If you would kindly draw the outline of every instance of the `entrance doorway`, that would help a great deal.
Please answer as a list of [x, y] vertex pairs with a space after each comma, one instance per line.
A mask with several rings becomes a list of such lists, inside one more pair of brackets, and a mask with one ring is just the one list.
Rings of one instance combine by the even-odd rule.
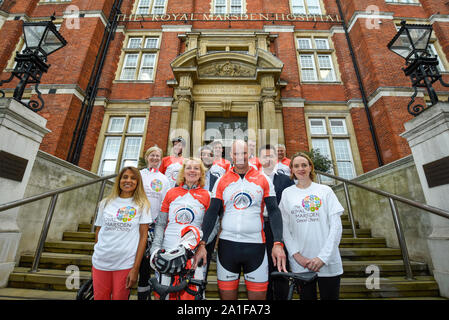
[[238, 116], [240, 117], [231, 117], [227, 118], [219, 117], [207, 117], [206, 120], [205, 130], [203, 138], [204, 144], [208, 144], [212, 142], [217, 140], [222, 142], [223, 148], [223, 152], [222, 157], [230, 161], [230, 151], [232, 144], [235, 139], [239, 139], [248, 140], [248, 117]]

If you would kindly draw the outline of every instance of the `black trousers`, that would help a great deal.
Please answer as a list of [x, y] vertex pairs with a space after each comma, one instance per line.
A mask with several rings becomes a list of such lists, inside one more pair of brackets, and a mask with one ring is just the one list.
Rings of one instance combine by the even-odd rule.
[[149, 281], [151, 274], [152, 268], [151, 270], [149, 257], [145, 256], [145, 254], [144, 253], [141, 263], [139, 271], [138, 288], [138, 300], [151, 300], [150, 296], [149, 291], [147, 291], [149, 288]]
[[318, 277], [313, 281], [305, 285], [300, 288], [300, 300], [317, 300], [317, 286], [318, 284], [320, 295], [320, 300], [339, 300], [340, 283], [341, 275], [333, 277]]
[[207, 261], [206, 276], [205, 280], [207, 280], [208, 273], [209, 271], [210, 264], [212, 257], [212, 255], [215, 249], [215, 245], [217, 240], [217, 236], [215, 236], [211, 243], [207, 244], [205, 248], [206, 248], [207, 254]]
[[[271, 256], [272, 252], [273, 242], [274, 244], [273, 236], [270, 224], [266, 218], [264, 224], [264, 229], [266, 240], [266, 245], [268, 262], [269, 270], [269, 281], [267, 293], [267, 300], [287, 300], [289, 288], [289, 284], [287, 279], [283, 278], [277, 278], [273, 279], [271, 276], [271, 272], [279, 270], [274, 266], [273, 261]], [[287, 270], [289, 269], [288, 254], [285, 249], [287, 260]]]

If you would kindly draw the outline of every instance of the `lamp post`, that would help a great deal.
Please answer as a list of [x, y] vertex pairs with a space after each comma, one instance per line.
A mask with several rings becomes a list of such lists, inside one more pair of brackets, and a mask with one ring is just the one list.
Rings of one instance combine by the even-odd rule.
[[[34, 22], [23, 22], [23, 30], [25, 45], [25, 50], [21, 53], [17, 52], [15, 57], [16, 65], [9, 78], [5, 80], [0, 81], [0, 86], [4, 83], [10, 82], [16, 76], [20, 81], [13, 94], [14, 99], [28, 108], [36, 112], [40, 110], [44, 107], [44, 102], [41, 96], [41, 93], [38, 88], [42, 75], [48, 71], [50, 65], [46, 64], [48, 56], [66, 45], [67, 42], [57, 30], [53, 22], [55, 18], [53, 14], [50, 21]], [[40, 101], [31, 100], [27, 103], [22, 102], [22, 97], [27, 84], [35, 84], [35, 90]], [[0, 90], [0, 96], [5, 97], [4, 91]]]
[[418, 92], [417, 87], [426, 88], [431, 102], [431, 106], [435, 105], [439, 101], [436, 93], [432, 86], [434, 82], [439, 81], [444, 87], [449, 87], [442, 79], [442, 77], [437, 67], [438, 63], [437, 57], [433, 56], [429, 53], [428, 47], [432, 32], [432, 25], [421, 25], [407, 24], [402, 20], [401, 27], [393, 39], [387, 45], [388, 49], [399, 55], [406, 60], [406, 66], [403, 70], [406, 76], [410, 77], [414, 91], [407, 108], [409, 113], [416, 116], [425, 110], [425, 106], [418, 104], [412, 107]]

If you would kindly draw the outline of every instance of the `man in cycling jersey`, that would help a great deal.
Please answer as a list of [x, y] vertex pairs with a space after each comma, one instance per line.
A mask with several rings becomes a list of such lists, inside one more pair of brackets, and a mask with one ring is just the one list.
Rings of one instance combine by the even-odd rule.
[[217, 263], [217, 274], [220, 297], [224, 300], [237, 300], [240, 273], [243, 269], [249, 300], [265, 300], [268, 283], [268, 259], [265, 247], [265, 235], [263, 229], [263, 215], [264, 205], [266, 205], [270, 223], [273, 233], [274, 243], [271, 257], [275, 266], [281, 271], [286, 271], [286, 256], [283, 249], [282, 236], [282, 219], [277, 205], [276, 196], [272, 182], [268, 177], [248, 164], [248, 144], [240, 139], [232, 144], [231, 156], [234, 166], [215, 183], [210, 206], [205, 215], [202, 227], [204, 235], [197, 251], [196, 260], [206, 259], [206, 252], [205, 245], [212, 239], [209, 239], [219, 214], [223, 212], [221, 227], [222, 229], [219, 239]]

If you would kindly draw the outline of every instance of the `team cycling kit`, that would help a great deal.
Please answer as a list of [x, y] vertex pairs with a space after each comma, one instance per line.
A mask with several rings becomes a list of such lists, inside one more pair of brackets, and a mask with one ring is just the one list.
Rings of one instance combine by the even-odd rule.
[[[178, 247], [180, 245], [182, 236], [186, 227], [191, 226], [201, 230], [204, 215], [209, 205], [210, 199], [210, 195], [209, 191], [196, 186], [190, 189], [185, 185], [170, 189], [167, 193], [162, 204], [161, 211], [157, 219], [155, 229], [155, 237], [151, 249], [151, 261], [161, 248], [168, 251]], [[159, 282], [164, 285], [171, 285], [173, 281], [173, 277], [169, 274], [159, 274]], [[176, 294], [170, 294], [169, 299], [183, 299], [181, 300], [193, 299], [194, 297], [185, 292], [181, 292]], [[195, 270], [194, 279], [200, 280], [204, 280], [205, 276], [205, 264]], [[189, 268], [192, 262], [189, 260], [187, 266]]]
[[216, 182], [212, 194], [212, 200], [203, 220], [203, 238], [207, 243], [212, 240], [211, 234], [219, 214], [223, 212], [222, 217], [220, 239], [217, 252], [217, 277], [220, 290], [238, 290], [240, 272], [243, 268], [246, 286], [249, 291], [266, 291], [268, 283], [268, 258], [266, 254], [263, 211], [266, 204], [275, 242], [282, 241], [282, 221], [280, 212], [278, 208], [273, 184], [267, 176], [250, 166], [246, 174], [242, 175], [235, 172], [233, 167]]

